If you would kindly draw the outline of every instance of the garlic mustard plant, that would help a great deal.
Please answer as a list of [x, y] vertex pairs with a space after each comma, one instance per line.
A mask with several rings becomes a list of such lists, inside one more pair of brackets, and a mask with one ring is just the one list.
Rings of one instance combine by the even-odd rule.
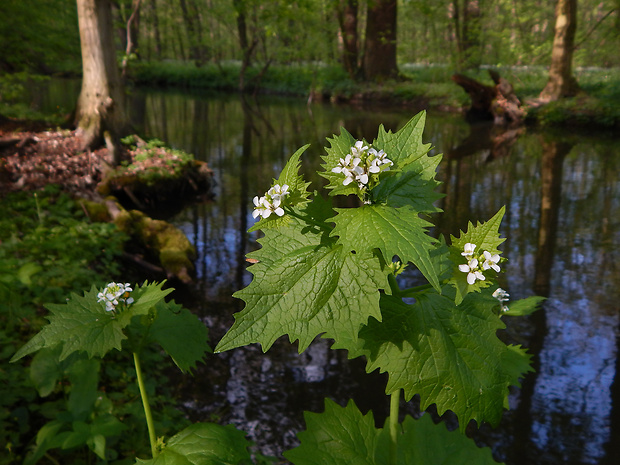
[[114, 312], [119, 303], [123, 303], [126, 307], [134, 302], [133, 298], [128, 296], [133, 290], [129, 282], [124, 284], [111, 282], [107, 284], [103, 290], [97, 294], [97, 302], [104, 302], [106, 307], [106, 311]]
[[[471, 224], [456, 237], [432, 237], [428, 216], [440, 213], [435, 175], [442, 156], [429, 156], [430, 145], [422, 142], [425, 114], [420, 112], [395, 134], [381, 127], [372, 143], [355, 138], [344, 129], [329, 139], [319, 174], [327, 180], [326, 195], [310, 190], [299, 171], [304, 147], [293, 154], [264, 198], [254, 198], [256, 224], [249, 231], [261, 230], [265, 235], [257, 240], [262, 247], [248, 255], [253, 279], [247, 287], [233, 294], [245, 302], [245, 308], [235, 315], [235, 322], [216, 346], [216, 353], [258, 342], [266, 352], [281, 335], [298, 344], [299, 353], [305, 350], [318, 335], [333, 340], [332, 349], [347, 349], [349, 358], [364, 357], [368, 373], [377, 369], [388, 374], [385, 392], [390, 396], [390, 416], [385, 429], [377, 430], [371, 417], [363, 417], [352, 403], [342, 409], [327, 401], [324, 414], [307, 416], [307, 430], [299, 434], [301, 446], [283, 454], [296, 465], [331, 464], [344, 453], [339, 444], [348, 444], [347, 453], [356, 458], [359, 450], [369, 451], [360, 463], [408, 463], [425, 440], [450, 441], [429, 423], [427, 428], [410, 418], [398, 426], [398, 408], [401, 395], [408, 401], [417, 394], [423, 410], [434, 403], [440, 415], [449, 409], [458, 416], [461, 433], [470, 422], [497, 424], [508, 401], [508, 391], [529, 369], [530, 357], [523, 348], [505, 344], [496, 333], [505, 326], [497, 311], [497, 300], [492, 296], [501, 258], [499, 229], [505, 208], [483, 223]], [[410, 288], [401, 289], [400, 274], [405, 268], [417, 270], [426, 283]], [[523, 299], [514, 303], [504, 317], [531, 312], [540, 301]], [[360, 202], [354, 207], [336, 208], [331, 198], [356, 195]], [[466, 463], [494, 463], [489, 453], [474, 449]], [[419, 463], [444, 463], [440, 451], [429, 451]], [[277, 186], [286, 185], [290, 193], [276, 205]], [[471, 442], [465, 441], [458, 455], [463, 457]], [[283, 214], [270, 215], [279, 207]]]
[[[45, 306], [50, 310], [49, 324], [16, 352], [11, 362], [43, 349], [49, 363], [72, 372], [72, 363], [76, 373], [86, 373], [86, 385], [97, 384], [99, 376], [89, 371], [81, 371], [85, 357], [71, 356], [82, 352], [99, 367], [102, 359], [112, 350], [132, 352], [137, 383], [144, 410], [152, 458], [126, 457], [121, 461], [149, 465], [161, 464], [178, 465], [205, 463], [251, 463], [250, 442], [245, 438], [246, 434], [231, 425], [225, 426], [214, 423], [196, 423], [168, 438], [158, 437], [140, 356], [149, 345], [157, 344], [161, 350], [168, 354], [182, 372], [192, 371], [211, 349], [208, 344], [207, 328], [197, 316], [172, 300], [166, 303], [165, 298], [173, 289], [162, 289], [164, 283], [145, 283], [133, 289], [129, 283], [109, 283], [102, 291], [93, 287], [82, 296], [73, 293], [65, 304], [49, 304]], [[43, 426], [38, 435], [36, 448], [43, 451], [40, 458], [52, 448], [65, 448], [69, 437], [73, 448], [85, 443], [103, 462], [118, 453], [115, 442], [106, 444], [106, 436], [114, 437], [124, 433], [123, 418], [116, 418], [110, 413], [111, 407], [95, 407], [95, 400], [110, 403], [103, 391], [87, 391], [83, 387], [70, 393], [72, 407]], [[140, 410], [123, 416], [140, 415]], [[120, 305], [124, 307], [122, 312], [115, 314]], [[76, 393], [80, 397], [78, 405], [75, 400]], [[40, 443], [40, 436], [45, 436], [45, 442]], [[59, 373], [53, 373], [54, 382]]]

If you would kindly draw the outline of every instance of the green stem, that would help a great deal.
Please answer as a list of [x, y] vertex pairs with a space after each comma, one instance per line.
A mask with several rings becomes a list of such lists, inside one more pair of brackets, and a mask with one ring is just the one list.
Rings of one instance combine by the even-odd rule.
[[141, 367], [138, 354], [135, 351], [133, 354], [137, 378], [139, 388], [144, 408], [152, 454], [152, 458], [156, 458], [158, 456], [157, 443], [153, 419], [149, 403], [145, 385], [144, 384]]
[[318, 222], [308, 216], [303, 216], [295, 212], [290, 208], [286, 208], [286, 213], [292, 216], [302, 220], [310, 224], [312, 224], [326, 231], [330, 232], [333, 230], [328, 225], [322, 222]]
[[398, 427], [399, 425], [398, 420], [399, 412], [400, 392], [402, 390], [398, 389], [391, 394], [390, 395], [390, 413], [389, 420], [390, 442], [389, 460], [390, 465], [396, 465], [397, 461], [397, 449]]

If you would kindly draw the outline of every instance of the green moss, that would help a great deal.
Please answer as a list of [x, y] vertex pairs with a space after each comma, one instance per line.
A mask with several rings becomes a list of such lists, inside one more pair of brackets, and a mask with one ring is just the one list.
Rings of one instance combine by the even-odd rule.
[[176, 277], [184, 282], [191, 282], [194, 271], [193, 261], [196, 255], [195, 249], [184, 233], [174, 226], [164, 221], [152, 219], [140, 211], [135, 210], [127, 211], [118, 206], [120, 210], [114, 221], [118, 228], [123, 231], [146, 248], [150, 255], [158, 260], [160, 265], [165, 269], [168, 274]]

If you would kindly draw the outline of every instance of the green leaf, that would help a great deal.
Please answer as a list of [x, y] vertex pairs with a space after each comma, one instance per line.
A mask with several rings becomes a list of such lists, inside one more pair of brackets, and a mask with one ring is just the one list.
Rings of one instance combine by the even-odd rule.
[[57, 382], [64, 373], [66, 368], [67, 359], [63, 362], [59, 362], [59, 358], [62, 348], [60, 345], [50, 348], [42, 349], [34, 356], [30, 365], [30, 377], [34, 384], [40, 396], [45, 397], [52, 393], [55, 388]]
[[36, 263], [32, 262], [28, 262], [23, 265], [18, 269], [17, 274], [18, 280], [23, 284], [29, 286], [32, 284], [32, 279], [31, 281], [32, 276], [39, 272], [43, 269], [41, 266]]
[[247, 449], [251, 444], [245, 437], [245, 433], [230, 425], [224, 426], [211, 423], [196, 423], [186, 428], [168, 440], [166, 445], [157, 458], [149, 460], [137, 459], [137, 464], [148, 465], [239, 465], [246, 462], [250, 463], [251, 458]]
[[166, 280], [159, 283], [151, 283], [149, 284], [147, 280], [142, 286], [135, 288], [131, 295], [134, 299], [134, 303], [129, 308], [130, 312], [122, 312], [121, 316], [131, 319], [134, 315], [147, 315], [151, 309], [159, 303], [164, 301], [165, 297], [175, 290], [172, 287], [164, 290], [162, 288], [166, 281]]
[[415, 160], [403, 168], [394, 172], [390, 171], [383, 174], [380, 182], [371, 192], [372, 203], [384, 204], [393, 207], [411, 206], [416, 212], [427, 213], [442, 211], [433, 204], [444, 195], [435, 191], [440, 183], [435, 178], [436, 171], [442, 157], [438, 155], [433, 157], [422, 157]]
[[380, 430], [376, 430], [372, 412], [363, 416], [351, 399], [344, 409], [329, 399], [325, 399], [325, 413], [319, 414], [304, 411], [306, 430], [301, 432], [297, 435], [302, 444], [296, 448], [282, 454], [295, 465], [376, 465], [375, 456], [378, 445]]
[[545, 297], [537, 296], [533, 296], [515, 301], [508, 304], [508, 310], [502, 313], [502, 315], [513, 316], [523, 316], [528, 315], [539, 309], [541, 304], [546, 300]]
[[44, 347], [50, 348], [62, 343], [63, 347], [60, 357], [60, 362], [75, 351], [83, 350], [87, 352], [90, 357], [98, 356], [102, 357], [110, 350], [115, 349], [120, 350], [122, 341], [126, 338], [122, 330], [128, 322], [122, 322], [111, 312], [107, 312], [102, 304], [97, 302], [98, 289], [93, 286], [90, 291], [81, 296], [73, 294], [66, 304], [50, 304], [46, 305], [52, 314], [48, 318], [50, 324], [46, 326], [28, 342], [18, 350], [11, 360], [13, 362]]
[[402, 169], [407, 165], [425, 156], [431, 148], [431, 144], [422, 144], [422, 138], [425, 125], [426, 111], [421, 111], [410, 120], [398, 131], [393, 134], [391, 130], [386, 132], [382, 124], [379, 128], [377, 138], [372, 145], [378, 150], [384, 150], [388, 158], [393, 161], [398, 168]]
[[382, 205], [365, 205], [359, 208], [343, 209], [336, 209], [338, 215], [330, 220], [336, 223], [332, 236], [339, 236], [338, 242], [348, 251], [352, 250], [363, 253], [371, 253], [376, 247], [381, 251], [386, 262], [391, 264], [394, 256], [398, 256], [402, 263], [413, 262], [435, 288], [439, 290], [439, 280], [430, 254], [437, 240], [426, 234], [426, 227], [433, 226], [419, 217], [411, 207], [394, 208]]
[[83, 358], [74, 362], [67, 370], [71, 384], [71, 389], [67, 405], [68, 410], [76, 420], [86, 420], [86, 418], [91, 412], [99, 393], [97, 389], [99, 378], [100, 361], [97, 359], [89, 359]]
[[161, 302], [173, 289], [161, 290], [165, 281], [158, 284], [145, 282], [142, 286], [134, 290], [131, 295], [134, 299], [134, 303], [127, 308], [116, 312], [106, 311], [103, 303], [97, 301], [98, 289], [94, 286], [82, 296], [72, 293], [66, 304], [47, 304], [46, 308], [52, 313], [47, 317], [50, 323], [18, 350], [11, 360], [12, 363], [27, 355], [43, 348], [52, 348], [62, 343], [62, 349], [59, 360], [63, 360], [75, 351], [85, 351], [89, 357], [102, 357], [109, 351], [113, 349], [121, 350], [122, 343], [127, 337], [122, 330], [130, 323], [132, 317], [136, 315], [146, 315], [157, 303]]
[[161, 345], [164, 350], [173, 360], [178, 367], [185, 373], [196, 367], [196, 362], [203, 362], [206, 352], [211, 352], [208, 342], [207, 328], [192, 312], [173, 302], [167, 303], [161, 303], [157, 305], [157, 315], [148, 333], [148, 342], [155, 342]]
[[59, 431], [66, 425], [64, 422], [58, 420], [54, 420], [47, 423], [38, 431], [35, 446], [31, 453], [29, 453], [24, 461], [24, 465], [32, 465], [42, 458], [48, 450], [55, 448], [61, 447], [65, 435]]
[[[527, 353], [527, 350], [522, 348], [521, 346], [510, 345], [506, 346], [509, 350], [504, 353], [502, 365], [510, 377], [510, 385], [512, 385], [521, 388], [521, 383], [520, 381], [527, 372], [535, 372], [531, 365], [531, 355]], [[504, 408], [509, 409], [508, 398], [506, 395]]]
[[[499, 237], [499, 229], [506, 207], [502, 207], [491, 219], [484, 223], [478, 222], [476, 226], [469, 222], [467, 232], [462, 232], [459, 238], [451, 236], [450, 256], [454, 265], [454, 270], [453, 277], [448, 281], [456, 288], [456, 297], [455, 301], [457, 305], [463, 300], [464, 296], [470, 292], [478, 291], [491, 285], [493, 283], [489, 280], [476, 280], [471, 286], [467, 281], [467, 273], [462, 272], [458, 269], [458, 265], [467, 263], [467, 259], [460, 254], [464, 251], [464, 244], [469, 243], [476, 244], [475, 255], [480, 254], [485, 250], [492, 254], [499, 254], [503, 253], [497, 248], [505, 239]], [[490, 270], [486, 270], [483, 274], [490, 276], [494, 275], [496, 271]]]
[[[376, 429], [372, 411], [363, 416], [351, 399], [345, 408], [326, 398], [324, 413], [318, 414], [305, 412], [306, 430], [298, 433], [301, 445], [291, 450], [287, 451], [282, 454], [295, 465], [383, 465], [389, 463], [390, 435], [388, 426], [381, 429]], [[410, 416], [405, 417], [397, 437], [397, 464], [433, 465], [495, 465], [490, 449], [477, 447], [474, 442], [458, 431], [449, 432], [443, 424], [435, 425], [429, 415], [424, 415], [416, 421]]]
[[469, 296], [457, 307], [452, 299], [429, 291], [416, 296], [416, 302], [412, 305], [407, 304], [395, 296], [381, 295], [382, 322], [371, 319], [368, 325], [360, 331], [360, 337], [363, 341], [368, 360], [367, 372], [378, 369], [389, 374], [386, 392], [390, 393], [403, 388], [407, 400], [416, 394], [420, 394], [422, 410], [435, 403], [440, 414], [449, 409], [458, 416], [461, 429], [465, 429], [470, 420], [483, 421], [496, 425], [500, 420], [508, 393], [508, 388], [518, 377], [515, 366], [520, 370], [526, 365], [503, 365], [508, 360], [514, 362], [512, 350], [496, 337], [497, 330], [504, 328], [504, 324], [492, 310], [498, 301], [487, 295], [483, 298], [479, 295]]
[[304, 180], [303, 176], [299, 175], [299, 171], [301, 163], [300, 158], [303, 153], [311, 144], [307, 144], [296, 151], [290, 158], [285, 166], [276, 182], [281, 186], [285, 184], [289, 186], [290, 195], [285, 199], [293, 205], [299, 205], [305, 203], [309, 195], [307, 188], [311, 183]]
[[[398, 437], [397, 458], [396, 463], [400, 464], [441, 465], [496, 465], [497, 463], [492, 456], [491, 448], [479, 448], [473, 441], [463, 434], [457, 431], [448, 431], [443, 423], [435, 424], [428, 413], [416, 420], [409, 416], [406, 416], [401, 426], [403, 431]], [[389, 462], [389, 429], [386, 424], [382, 430], [376, 463], [381, 465]]]
[[331, 211], [320, 197], [314, 200], [306, 210], [297, 212], [299, 216], [307, 216], [307, 220], [292, 217], [288, 225], [265, 231], [265, 237], [258, 240], [263, 248], [248, 255], [259, 262], [247, 268], [254, 276], [250, 285], [233, 295], [246, 301], [245, 309], [235, 315], [235, 323], [215, 348], [219, 352], [255, 342], [261, 343], [265, 351], [282, 335], [288, 334], [291, 341], [299, 339], [299, 351], [304, 351], [316, 336], [322, 333], [336, 341], [334, 348], [348, 348], [356, 346], [359, 328], [372, 316], [379, 318], [379, 289], [385, 289], [388, 285], [377, 258], [369, 253], [352, 253], [336, 243], [318, 226]]

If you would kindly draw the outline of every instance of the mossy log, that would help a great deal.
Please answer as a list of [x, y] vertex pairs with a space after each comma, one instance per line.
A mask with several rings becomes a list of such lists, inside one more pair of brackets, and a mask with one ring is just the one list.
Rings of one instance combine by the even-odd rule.
[[195, 160], [185, 165], [175, 176], [167, 173], [160, 178], [157, 174], [148, 176], [143, 172], [111, 171], [97, 187], [98, 192], [103, 196], [113, 195], [126, 209], [137, 209], [143, 211], [149, 215], [160, 219], [172, 216], [180, 211], [189, 203], [211, 195], [213, 184], [213, 173], [205, 162]]
[[150, 270], [160, 266], [168, 279], [177, 279], [186, 284], [192, 282], [195, 277], [195, 269], [193, 262], [196, 257], [196, 250], [183, 232], [168, 222], [151, 218], [139, 210], [125, 210], [114, 197], [109, 197], [102, 205], [94, 202], [82, 202], [92, 219], [100, 221], [112, 221], [123, 232], [127, 234], [134, 243], [145, 251], [145, 263], [151, 263]]

